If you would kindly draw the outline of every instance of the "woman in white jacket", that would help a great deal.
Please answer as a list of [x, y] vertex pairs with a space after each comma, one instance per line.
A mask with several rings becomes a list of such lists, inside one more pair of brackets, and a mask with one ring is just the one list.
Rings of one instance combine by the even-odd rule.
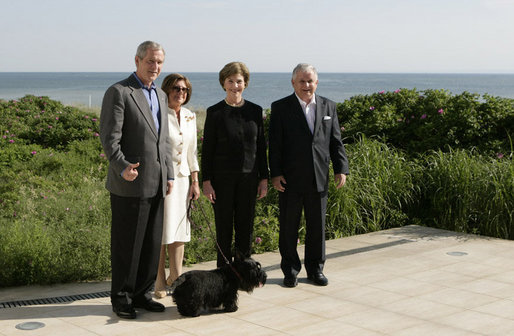
[[[175, 176], [172, 193], [165, 197], [162, 244], [158, 272], [156, 280], [154, 293], [157, 298], [162, 298], [166, 296], [166, 285], [170, 286], [175, 279], [182, 273], [182, 267], [184, 252], [184, 243], [191, 241], [190, 223], [187, 217], [187, 208], [190, 199], [198, 199], [200, 192], [198, 177], [199, 166], [197, 158], [197, 139], [196, 114], [183, 107], [190, 100], [192, 89], [190, 81], [184, 76], [180, 74], [170, 74], [163, 80], [162, 89], [168, 96], [168, 115], [169, 129], [171, 141], [172, 159]], [[165, 269], [166, 252], [168, 252], [170, 274], [166, 280]]]

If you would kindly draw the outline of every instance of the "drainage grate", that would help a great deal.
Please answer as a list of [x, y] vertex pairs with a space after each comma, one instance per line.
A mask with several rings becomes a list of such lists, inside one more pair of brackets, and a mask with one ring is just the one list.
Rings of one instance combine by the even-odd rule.
[[110, 297], [110, 291], [106, 291], [104, 292], [100, 292], [85, 294], [81, 294], [66, 296], [39, 299], [23, 300], [7, 302], [0, 302], [0, 309], [5, 308], [13, 308], [18, 307], [35, 305], [54, 304], [58, 304], [71, 302], [81, 300]]

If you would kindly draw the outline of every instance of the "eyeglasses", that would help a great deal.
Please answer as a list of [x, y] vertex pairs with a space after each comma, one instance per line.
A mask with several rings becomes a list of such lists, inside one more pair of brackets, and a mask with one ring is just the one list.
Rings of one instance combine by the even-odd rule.
[[185, 87], [174, 86], [173, 85], [172, 90], [176, 92], [182, 92], [180, 91], [187, 93], [189, 92], [189, 88]]

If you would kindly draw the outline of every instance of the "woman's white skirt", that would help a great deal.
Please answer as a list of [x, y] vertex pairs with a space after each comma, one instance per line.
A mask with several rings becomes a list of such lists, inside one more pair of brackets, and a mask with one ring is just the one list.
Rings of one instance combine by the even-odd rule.
[[178, 173], [178, 175], [173, 182], [173, 186], [171, 194], [165, 197], [164, 206], [163, 234], [162, 239], [162, 244], [170, 244], [174, 242], [189, 242], [191, 238], [190, 222], [187, 218], [188, 197], [189, 187], [189, 177]]

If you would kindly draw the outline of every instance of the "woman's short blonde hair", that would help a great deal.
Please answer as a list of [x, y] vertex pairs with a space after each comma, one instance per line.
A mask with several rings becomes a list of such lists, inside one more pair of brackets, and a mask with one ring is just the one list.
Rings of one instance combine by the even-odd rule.
[[164, 78], [164, 79], [161, 86], [162, 89], [168, 96], [178, 81], [182, 80], [186, 83], [185, 84], [188, 89], [187, 96], [185, 100], [184, 105], [188, 103], [191, 97], [192, 93], [192, 86], [188, 78], [181, 74], [177, 73], [173, 73], [168, 75]]
[[250, 77], [250, 73], [248, 68], [244, 63], [240, 62], [233, 62], [226, 64], [223, 68], [219, 73], [219, 81], [223, 89], [225, 80], [229, 77], [236, 74], [239, 74], [243, 76], [245, 83], [245, 88], [248, 87]]

